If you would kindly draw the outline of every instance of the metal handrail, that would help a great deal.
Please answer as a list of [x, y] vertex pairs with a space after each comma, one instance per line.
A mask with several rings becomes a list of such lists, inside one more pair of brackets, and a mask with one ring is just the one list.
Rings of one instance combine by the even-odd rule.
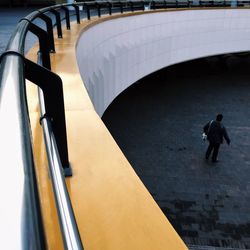
[[6, 246], [10, 249], [45, 249], [45, 244], [42, 221], [39, 202], [39, 195], [37, 189], [32, 149], [28, 111], [26, 103], [25, 83], [24, 74], [23, 57], [19, 52], [23, 53], [23, 43], [26, 32], [22, 21], [17, 27], [12, 37], [7, 49], [11, 51], [19, 51], [16, 53], [12, 52], [5, 53], [1, 58], [0, 81], [0, 148], [1, 162], [0, 167], [3, 178], [1, 182], [0, 193], [1, 200], [0, 213], [1, 224], [0, 225], [1, 245]]
[[63, 232], [62, 235], [64, 243], [68, 250], [79, 250], [83, 249], [81, 240], [71, 203], [68, 201], [70, 200], [64, 179], [63, 169], [57, 147], [55, 137], [52, 131], [53, 131], [50, 117], [45, 116], [46, 109], [45, 108], [43, 92], [39, 88], [39, 99], [42, 117], [41, 122], [43, 129], [44, 136], [47, 154], [49, 167], [49, 171], [52, 182], [53, 191], [55, 195], [55, 197], [58, 213], [59, 211], [59, 219], [61, 228]]
[[[1, 220], [0, 233], [1, 231], [1, 246], [7, 246], [11, 249], [39, 249], [44, 250], [46, 247], [41, 212], [40, 213], [39, 197], [33, 159], [32, 144], [28, 111], [26, 100], [25, 86], [26, 62], [24, 56], [24, 46], [25, 38], [32, 21], [36, 19], [42, 13], [51, 10], [51, 8], [46, 8], [32, 13], [20, 21], [7, 46], [6, 50], [1, 56], [0, 83], [0, 138], [1, 159], [3, 164], [0, 164], [4, 177], [8, 182], [4, 182], [5, 186], [0, 188], [1, 200], [0, 216]], [[51, 176], [57, 176], [52, 181], [59, 217], [65, 249], [83, 249], [72, 208], [63, 177], [54, 134], [49, 123], [46, 118], [42, 120], [45, 136], [46, 146], [48, 150], [48, 159], [51, 171]], [[51, 155], [53, 151], [54, 162], [51, 161]], [[53, 166], [57, 166], [57, 172], [53, 170]], [[7, 227], [9, 222], [12, 227]], [[11, 128], [10, 133], [6, 133]]]
[[[49, 52], [55, 51], [53, 35], [49, 18], [43, 15], [49, 13], [56, 16], [58, 37], [62, 37], [60, 10], [64, 11], [67, 26], [70, 30], [69, 15], [67, 10], [69, 6], [74, 7], [78, 23], [80, 23], [80, 17], [79, 6], [83, 6], [89, 20], [92, 14], [101, 16], [101, 10], [108, 11], [110, 15], [115, 11], [125, 12], [126, 11], [143, 10], [150, 4], [153, 9], [185, 7], [216, 7], [242, 6], [249, 5], [250, 1], [237, 1], [235, 6], [235, 1], [222, 0], [218, 1], [205, 0], [195, 1], [186, 0], [180, 1], [150, 1], [112, 1], [108, 2], [100, 1], [83, 2], [50, 6], [31, 13], [20, 21], [8, 43], [6, 51], [0, 57], [1, 66], [0, 71], [0, 144], [1, 163], [0, 167], [6, 181], [1, 180], [0, 195], [1, 199], [0, 214], [0, 225], [1, 245], [7, 245], [11, 249], [46, 249], [45, 240], [36, 179], [32, 149], [32, 141], [27, 103], [26, 103], [25, 80], [28, 76], [35, 79], [29, 67], [30, 63], [24, 57], [24, 45], [27, 32], [31, 31], [40, 36], [40, 49], [39, 54], [42, 66], [36, 65], [37, 71], [50, 72], [50, 61]], [[53, 101], [47, 92], [55, 89], [43, 87], [45, 98], [40, 92], [42, 118], [41, 123], [43, 128], [51, 178], [65, 249], [83, 249], [63, 175], [63, 170], [68, 163], [68, 158], [63, 157], [67, 151], [67, 141], [59, 138], [65, 137], [66, 127], [60, 127], [54, 120], [55, 110], [49, 107]], [[33, 22], [37, 17], [46, 22], [47, 32], [35, 26]], [[63, 107], [57, 106], [61, 113], [62, 121], [64, 118], [63, 101], [58, 101]], [[48, 82], [53, 73], [48, 73]], [[63, 136], [58, 135], [58, 127]], [[38, 86], [43, 85], [38, 81]]]

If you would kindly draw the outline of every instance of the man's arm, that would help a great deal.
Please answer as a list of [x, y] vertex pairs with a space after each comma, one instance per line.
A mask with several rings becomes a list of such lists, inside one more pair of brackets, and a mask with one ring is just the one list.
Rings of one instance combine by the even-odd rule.
[[223, 135], [228, 145], [229, 145], [231, 140], [230, 139], [228, 135], [227, 131], [225, 127], [223, 127]]
[[207, 135], [210, 123], [208, 122], [203, 128], [204, 133]]

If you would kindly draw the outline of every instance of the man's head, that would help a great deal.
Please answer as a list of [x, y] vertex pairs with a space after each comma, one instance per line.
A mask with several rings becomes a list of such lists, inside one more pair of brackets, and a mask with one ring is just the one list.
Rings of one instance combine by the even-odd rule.
[[218, 122], [222, 121], [223, 117], [223, 115], [222, 114], [218, 114], [216, 117], [216, 121], [220, 121]]

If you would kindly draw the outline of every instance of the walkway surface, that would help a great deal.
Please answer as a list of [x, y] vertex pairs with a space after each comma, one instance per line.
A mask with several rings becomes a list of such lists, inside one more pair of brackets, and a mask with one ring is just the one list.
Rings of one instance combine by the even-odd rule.
[[[161, 208], [164, 213], [187, 244], [205, 246], [229, 247], [239, 249], [245, 249], [250, 248], [250, 117], [249, 101], [250, 97], [250, 56], [246, 54], [241, 56], [231, 55], [203, 59], [170, 67], [147, 77], [128, 89], [116, 99], [104, 114], [103, 119], [110, 131], [141, 179]], [[205, 161], [204, 156], [207, 146], [207, 142], [202, 141], [201, 136], [203, 125], [215, 117], [216, 113], [224, 113], [223, 121], [231, 138], [231, 146], [223, 144], [220, 149], [219, 158], [220, 162], [215, 164], [210, 161]], [[198, 247], [191, 249], [210, 249]]]
[[[0, 54], [5, 51], [8, 42], [18, 23], [20, 19], [24, 17], [33, 11], [43, 7], [39, 6], [41, 7], [13, 8], [1, 8], [0, 6]], [[38, 41], [37, 37], [30, 32], [27, 33], [27, 34], [25, 46], [25, 52], [26, 52], [32, 47], [34, 43]], [[45, 23], [39, 18], [34, 21], [34, 23], [45, 29]], [[55, 24], [55, 18], [52, 14], [50, 15], [52, 18], [53, 24]], [[65, 14], [65, 13], [61, 10], [61, 14], [63, 18]], [[86, 15], [84, 15], [85, 14], [81, 12], [81, 18]], [[75, 16], [74, 15], [71, 19], [71, 20], [75, 20]], [[62, 22], [65, 23], [65, 20]]]
[[[163, 211], [186, 243], [190, 244], [190, 249], [201, 250], [244, 249], [250, 248], [250, 154], [250, 111], [248, 104], [250, 97], [250, 75], [249, 71], [250, 61], [249, 57], [228, 56], [221, 59], [217, 57], [188, 63], [167, 69], [150, 76], [134, 85], [118, 98], [105, 114], [103, 119], [130, 162]], [[232, 141], [231, 146], [222, 145], [220, 152], [220, 162], [216, 165], [203, 160], [207, 144], [201, 140], [202, 125], [215, 117], [216, 112], [222, 112], [224, 116], [224, 123], [227, 128]], [[0, 53], [2, 53], [13, 30], [19, 19], [29, 13], [33, 9], [0, 9]], [[26, 49], [36, 40], [32, 36]], [[215, 246], [209, 248], [205, 246]]]

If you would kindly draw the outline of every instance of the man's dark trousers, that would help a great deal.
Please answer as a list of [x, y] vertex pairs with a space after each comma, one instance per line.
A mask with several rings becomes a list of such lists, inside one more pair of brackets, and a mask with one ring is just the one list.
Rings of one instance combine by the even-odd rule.
[[209, 145], [206, 152], [206, 159], [208, 159], [213, 149], [212, 161], [214, 162], [217, 161], [218, 151], [219, 151], [220, 143], [217, 143], [209, 142]]

